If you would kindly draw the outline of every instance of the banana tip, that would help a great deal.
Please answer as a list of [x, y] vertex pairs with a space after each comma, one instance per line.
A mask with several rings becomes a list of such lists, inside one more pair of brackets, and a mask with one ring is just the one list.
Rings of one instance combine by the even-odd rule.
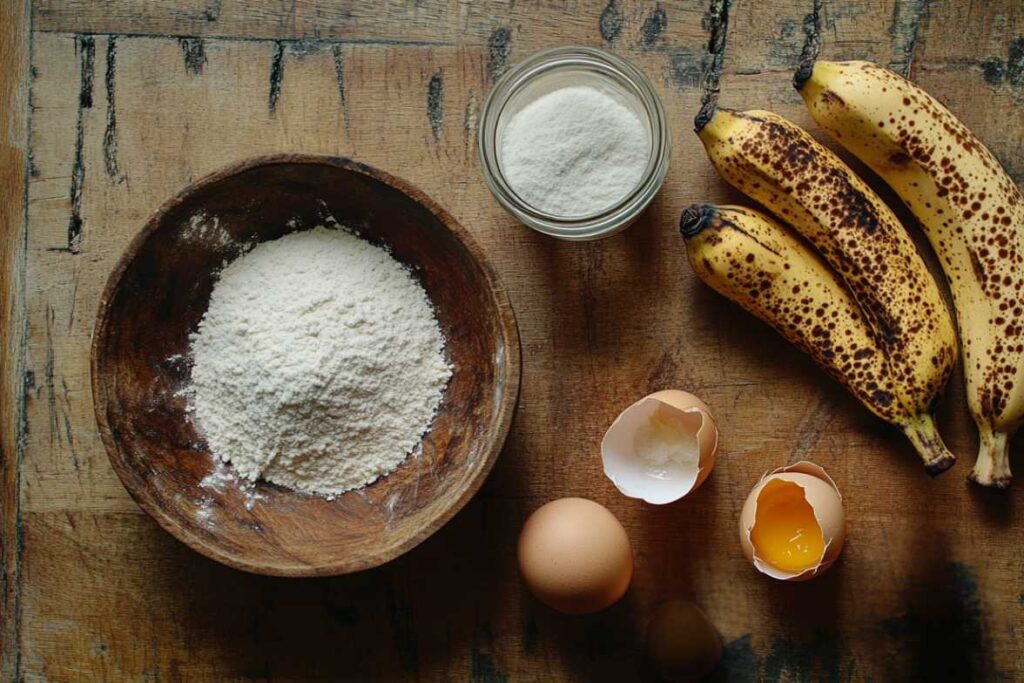
[[680, 217], [679, 226], [680, 231], [683, 237], [687, 239], [693, 237], [699, 233], [706, 227], [711, 215], [711, 207], [706, 204], [692, 204], [683, 211]]
[[793, 81], [793, 85], [799, 92], [812, 76], [815, 63], [815, 59], [805, 59], [800, 65], [794, 74]]
[[931, 477], [935, 477], [952, 467], [956, 460], [954, 455], [946, 453], [930, 461], [925, 463], [925, 470]]
[[1005, 490], [1010, 488], [1012, 481], [1011, 475], [998, 475], [985, 478], [979, 477], [976, 471], [972, 471], [968, 476], [968, 480], [978, 485], [991, 489]]

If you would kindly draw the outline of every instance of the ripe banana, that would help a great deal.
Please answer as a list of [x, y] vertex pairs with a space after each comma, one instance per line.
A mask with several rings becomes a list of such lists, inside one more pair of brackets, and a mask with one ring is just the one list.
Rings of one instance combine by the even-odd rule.
[[1009, 439], [1024, 420], [1024, 197], [997, 160], [947, 108], [920, 88], [883, 67], [867, 62], [821, 62], [804, 64], [793, 80], [817, 123], [888, 182], [917, 217], [940, 260], [951, 289], [959, 323], [969, 407], [980, 432], [980, 453], [970, 478], [983, 485], [1006, 488], [1011, 478], [1008, 456]]
[[874, 340], [886, 356], [897, 397], [914, 411], [932, 405], [945, 385], [956, 361], [956, 338], [952, 319], [935, 281], [903, 226], [889, 208], [847, 165], [798, 126], [768, 111], [736, 112], [718, 109], [702, 111], [695, 125], [712, 163], [729, 183], [761, 203], [807, 238], [843, 279], [874, 332]]
[[897, 383], [892, 375], [886, 352], [876, 343], [875, 334], [852, 295], [820, 257], [777, 222], [753, 210], [741, 207], [694, 205], [684, 211], [679, 221], [690, 263], [702, 281], [764, 321], [806, 353], [879, 417], [901, 428], [921, 455], [929, 472], [934, 475], [950, 467], [955, 459], [943, 444], [929, 411], [931, 401], [924, 397], [914, 405], [899, 399]]

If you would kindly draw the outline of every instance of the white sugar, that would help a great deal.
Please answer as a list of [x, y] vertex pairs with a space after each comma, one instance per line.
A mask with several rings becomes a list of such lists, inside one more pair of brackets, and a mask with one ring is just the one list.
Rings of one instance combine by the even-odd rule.
[[642, 180], [651, 153], [651, 141], [648, 127], [638, 114], [618, 99], [596, 87], [580, 85], [557, 89], [534, 100], [513, 115], [504, 129], [500, 145], [502, 172], [513, 190], [528, 204], [544, 212], [563, 217], [579, 217], [608, 209], [628, 196]]

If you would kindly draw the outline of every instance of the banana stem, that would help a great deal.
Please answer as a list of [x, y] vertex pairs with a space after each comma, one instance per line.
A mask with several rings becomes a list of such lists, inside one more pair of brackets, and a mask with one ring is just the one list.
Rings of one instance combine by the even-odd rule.
[[901, 426], [903, 431], [914, 446], [924, 462], [925, 469], [930, 476], [935, 476], [950, 468], [955, 462], [956, 458], [954, 454], [950, 452], [943, 442], [931, 415], [927, 414], [916, 415], [910, 422]]
[[984, 426], [979, 429], [980, 442], [979, 447], [979, 453], [973, 469], [969, 476], [970, 480], [983, 486], [1005, 489], [1009, 487], [1012, 477], [1009, 464], [1009, 434], [993, 431], [988, 426]]

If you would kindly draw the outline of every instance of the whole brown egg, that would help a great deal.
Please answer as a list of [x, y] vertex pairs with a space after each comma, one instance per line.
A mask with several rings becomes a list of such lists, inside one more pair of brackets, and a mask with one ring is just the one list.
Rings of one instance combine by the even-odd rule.
[[580, 498], [565, 498], [550, 502], [538, 509], [527, 520], [519, 537], [518, 556], [521, 575], [529, 590], [540, 600], [556, 610], [570, 614], [584, 614], [600, 611], [620, 599], [628, 587], [632, 574], [632, 550], [625, 529], [610, 511], [598, 503]]

